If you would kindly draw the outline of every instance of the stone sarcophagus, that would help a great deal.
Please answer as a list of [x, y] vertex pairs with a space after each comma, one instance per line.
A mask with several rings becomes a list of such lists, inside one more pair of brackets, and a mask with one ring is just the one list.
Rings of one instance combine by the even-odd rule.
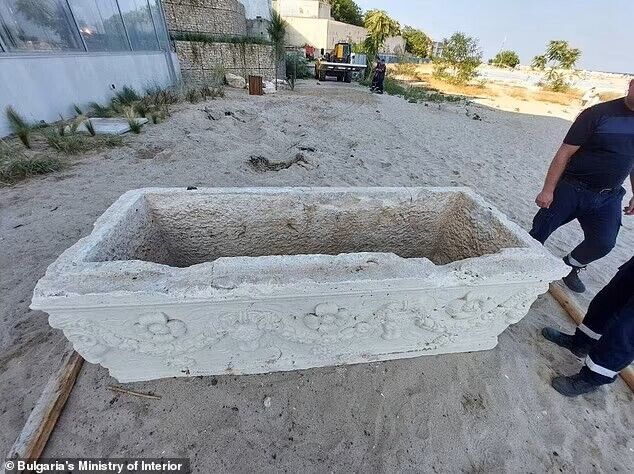
[[61, 329], [86, 361], [102, 364], [121, 382], [211, 374], [248, 374], [413, 357], [424, 355], [492, 349], [500, 333], [524, 316], [538, 295], [548, 290], [548, 283], [564, 276], [567, 267], [489, 204], [466, 188], [238, 188], [189, 190], [149, 188], [127, 192], [98, 219], [91, 234], [63, 253], [37, 284], [31, 307], [48, 312], [51, 326]]

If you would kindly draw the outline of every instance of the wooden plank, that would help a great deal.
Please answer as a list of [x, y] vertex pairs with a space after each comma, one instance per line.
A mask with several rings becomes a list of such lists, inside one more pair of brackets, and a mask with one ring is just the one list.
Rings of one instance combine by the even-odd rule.
[[562, 306], [577, 325], [581, 324], [585, 315], [585, 311], [583, 311], [575, 300], [569, 296], [569, 295], [563, 287], [555, 283], [550, 283], [549, 291], [558, 303]]
[[50, 377], [41, 395], [27, 420], [25, 425], [6, 458], [11, 459], [17, 458], [34, 460], [39, 458], [51, 434], [69, 396], [83, 363], [84, 359], [69, 345], [65, 350], [61, 359], [61, 364], [57, 371]]
[[[550, 283], [549, 292], [553, 297], [563, 308], [574, 322], [578, 325], [584, 320], [585, 313], [574, 299], [574, 298], [569, 295], [563, 287], [555, 283]], [[619, 375], [634, 393], [634, 370], [631, 366], [622, 370]]]

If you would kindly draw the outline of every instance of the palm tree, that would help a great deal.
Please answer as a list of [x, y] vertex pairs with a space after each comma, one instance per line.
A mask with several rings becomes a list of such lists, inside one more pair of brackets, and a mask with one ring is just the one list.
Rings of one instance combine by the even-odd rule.
[[271, 21], [267, 29], [268, 34], [273, 46], [273, 53], [275, 64], [275, 88], [278, 89], [278, 71], [280, 62], [285, 58], [285, 39], [287, 23], [277, 11], [271, 10]]
[[377, 51], [380, 49], [386, 39], [400, 34], [400, 24], [389, 16], [384, 10], [371, 10], [366, 13], [364, 25], [368, 31], [368, 35]]
[[364, 42], [364, 49], [366, 50], [368, 66], [371, 66], [366, 69], [366, 75], [372, 74], [374, 65], [374, 61], [386, 39], [400, 34], [400, 24], [389, 16], [385, 11], [375, 9], [367, 12], [365, 16], [364, 25], [368, 31], [368, 35]]

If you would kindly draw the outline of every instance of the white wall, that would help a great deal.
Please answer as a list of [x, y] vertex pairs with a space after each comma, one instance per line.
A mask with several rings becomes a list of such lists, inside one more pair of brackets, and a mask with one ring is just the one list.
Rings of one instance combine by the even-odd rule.
[[247, 19], [254, 19], [258, 17], [258, 16], [264, 19], [270, 20], [270, 12], [272, 7], [271, 0], [239, 0], [245, 7], [245, 13]]
[[322, 1], [316, 0], [273, 0], [273, 6], [281, 16], [285, 17], [319, 18], [326, 19], [330, 19], [330, 5]]
[[[60, 113], [67, 117], [74, 115], [72, 107], [74, 103], [81, 106], [93, 101], [104, 103], [113, 96], [112, 84], [118, 91], [125, 85], [132, 86], [140, 92], [147, 86], [154, 84], [164, 86], [172, 83], [167, 52], [154, 52], [124, 53], [32, 54], [0, 56], [0, 137], [10, 133], [3, 110], [10, 104], [28, 120], [36, 122], [42, 120], [49, 122], [59, 120]], [[176, 74], [180, 74], [176, 56], [172, 55]]]
[[336, 43], [342, 42], [361, 43], [367, 38], [367, 31], [365, 28], [340, 22], [332, 20], [328, 21], [328, 31], [327, 48], [332, 49]]
[[306, 44], [313, 46], [319, 50], [323, 48], [328, 51], [333, 49], [335, 44], [339, 42], [348, 42], [359, 43], [365, 40], [368, 31], [364, 28], [332, 20], [321, 19], [291, 17], [284, 17], [288, 24], [286, 38], [287, 45], [300, 47]]
[[401, 36], [391, 37], [386, 39], [383, 46], [381, 50], [382, 53], [395, 54], [402, 54], [405, 52], [406, 40]]
[[328, 24], [329, 20], [308, 18], [290, 17], [284, 17], [288, 25], [285, 42], [289, 46], [301, 47], [307, 44], [318, 49], [328, 49]]

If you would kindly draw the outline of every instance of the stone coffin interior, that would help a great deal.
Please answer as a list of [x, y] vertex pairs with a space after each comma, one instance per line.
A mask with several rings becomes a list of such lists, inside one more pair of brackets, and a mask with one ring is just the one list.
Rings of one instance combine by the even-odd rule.
[[393, 253], [404, 258], [426, 258], [439, 265], [498, 252], [500, 249], [526, 246], [487, 209], [474, 202], [469, 195], [461, 192], [425, 192], [409, 194], [400, 190], [363, 193], [329, 191], [285, 193], [208, 193], [193, 191], [178, 193], [147, 192], [120, 218], [112, 232], [99, 241], [87, 258], [94, 262], [130, 260], [142, 260], [177, 267], [187, 267], [224, 257], [322, 254], [329, 255], [364, 252]]

